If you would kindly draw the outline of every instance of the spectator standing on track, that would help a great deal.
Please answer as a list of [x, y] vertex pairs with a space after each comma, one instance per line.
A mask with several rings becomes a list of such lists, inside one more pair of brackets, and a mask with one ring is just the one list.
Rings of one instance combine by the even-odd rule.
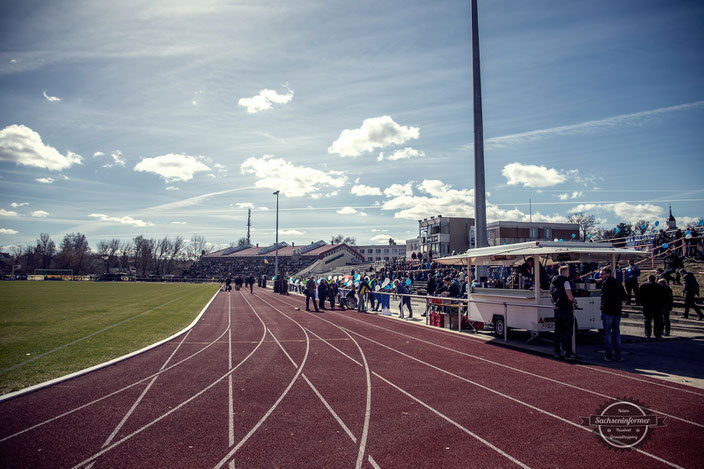
[[370, 290], [368, 283], [368, 277], [363, 278], [361, 276], [360, 279], [357, 294], [358, 292], [358, 299], [357, 312], [366, 312], [365, 305], [365, 299], [367, 294]]
[[678, 272], [683, 276], [684, 284], [683, 294], [685, 295], [685, 301], [684, 318], [688, 318], [688, 315], [690, 307], [696, 312], [700, 321], [704, 319], [704, 315], [698, 305], [696, 304], [695, 297], [699, 295], [699, 285], [693, 273], [689, 273], [683, 268]]
[[555, 306], [554, 312], [555, 322], [554, 345], [554, 354], [555, 358], [559, 358], [563, 356], [570, 360], [577, 359], [573, 352], [572, 345], [572, 339], [574, 324], [574, 309], [576, 305], [576, 301], [572, 293], [572, 287], [569, 278], [570, 273], [569, 266], [564, 265], [559, 268], [559, 274], [553, 278], [550, 284], [550, 290], [553, 302]]
[[225, 281], [225, 291], [227, 291], [227, 292], [231, 291], [232, 287], [231, 288], [232, 281], [230, 277], [231, 276], [228, 276]]
[[310, 276], [305, 286], [306, 306], [306, 311], [310, 311], [309, 307], [309, 303], [311, 299], [316, 312], [320, 311], [319, 310], [316, 301], [315, 296], [316, 286], [315, 281], [313, 276]]
[[236, 290], [238, 291], [240, 290], [243, 283], [243, 281], [240, 275], [237, 275], [237, 276], [234, 281]]
[[253, 286], [255, 282], [255, 278], [254, 278], [253, 274], [250, 273], [249, 278], [248, 276], [247, 280], [248, 285], [249, 283], [250, 293], [253, 293]]
[[658, 284], [665, 288], [665, 302], [663, 310], [663, 326], [664, 330], [663, 335], [669, 337], [671, 329], [671, 324], [670, 317], [673, 306], [673, 293], [667, 282], [664, 278], [660, 278], [662, 279], [657, 280]]
[[335, 300], [337, 296], [339, 293], [339, 289], [337, 285], [337, 282], [333, 280], [328, 286], [328, 297], [330, 304], [330, 309], [333, 310], [335, 309]]
[[631, 305], [631, 297], [633, 293], [635, 304], [640, 305], [639, 293], [638, 278], [640, 274], [640, 270], [638, 266], [634, 264], [634, 262], [632, 259], [628, 261], [628, 266], [625, 270], [624, 275], [625, 286], [627, 297], [625, 305]]
[[[663, 313], [666, 301], [667, 292], [660, 284], [656, 283], [656, 275], [650, 275], [647, 282], [642, 285], [640, 289], [641, 302], [643, 311], [645, 331], [646, 338], [650, 339], [653, 332], [657, 340], [662, 339], [663, 325]], [[654, 332], [651, 328], [654, 321]]]
[[408, 318], [412, 318], [413, 313], [409, 296], [402, 296], [408, 294], [404, 283], [396, 279], [394, 282], [394, 289], [396, 294], [400, 295], [399, 310], [399, 314], [400, 318], [404, 319], [403, 306], [406, 305], [409, 311]]
[[319, 282], [318, 287], [318, 295], [319, 307], [321, 310], [325, 310], [325, 303], [327, 299], [328, 293], [328, 285], [326, 279], [322, 278]]
[[622, 285], [616, 279], [612, 277], [610, 268], [603, 268], [599, 277], [602, 279], [601, 294], [601, 304], [602, 320], [604, 329], [605, 361], [611, 361], [615, 358], [619, 362], [623, 360], [622, 353], [620, 327], [620, 323], [622, 311], [622, 301], [625, 296], [625, 292]]

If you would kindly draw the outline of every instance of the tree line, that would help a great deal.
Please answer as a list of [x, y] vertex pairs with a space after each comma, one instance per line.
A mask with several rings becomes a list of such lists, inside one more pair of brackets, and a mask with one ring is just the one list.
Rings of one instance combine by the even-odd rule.
[[[74, 275], [108, 273], [113, 271], [126, 273], [131, 272], [141, 276], [152, 274], [159, 276], [164, 275], [180, 275], [193, 262], [206, 253], [207, 245], [205, 238], [200, 235], [193, 235], [189, 242], [179, 235], [172, 239], [167, 236], [159, 239], [149, 238], [139, 235], [130, 240], [124, 241], [116, 238], [98, 241], [92, 250], [85, 235], [81, 233], [66, 233], [58, 246], [47, 233], [41, 233], [35, 244], [29, 243], [23, 246], [12, 246], [9, 253], [11, 262], [10, 269], [17, 273], [33, 274], [36, 269], [71, 269]], [[3, 266], [3, 271], [8, 268], [6, 261]]]

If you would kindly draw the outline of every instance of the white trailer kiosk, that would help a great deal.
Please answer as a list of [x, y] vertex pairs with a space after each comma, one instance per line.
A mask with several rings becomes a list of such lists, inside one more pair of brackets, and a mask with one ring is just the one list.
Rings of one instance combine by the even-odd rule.
[[[485, 284], [474, 281], [468, 292], [468, 317], [470, 321], [494, 324], [496, 335], [506, 338], [510, 328], [529, 330], [533, 339], [539, 332], [554, 331], [554, 308], [549, 290], [540, 290], [540, 269], [537, 263], [548, 264], [579, 263], [597, 263], [604, 265], [616, 266], [619, 261], [637, 260], [648, 257], [650, 253], [632, 249], [616, 248], [605, 244], [573, 242], [533, 241], [506, 245], [471, 249], [462, 254], [436, 259], [439, 264], [466, 266], [471, 276], [471, 267], [480, 265], [495, 266], [511, 266], [523, 264], [529, 256], [535, 260], [533, 286], [529, 289], [487, 288]], [[595, 284], [580, 281], [574, 286], [579, 310], [575, 310], [575, 326], [577, 330], [601, 329], [600, 293]]]

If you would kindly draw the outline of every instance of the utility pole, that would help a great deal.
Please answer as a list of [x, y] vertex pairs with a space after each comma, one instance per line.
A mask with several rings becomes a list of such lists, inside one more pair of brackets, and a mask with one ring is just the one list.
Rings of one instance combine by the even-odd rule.
[[251, 219], [251, 209], [248, 209], [248, 213], [247, 232], [247, 244], [249, 245], [251, 244], [250, 239]]
[[472, 59], [473, 73], [474, 130], [475, 174], [475, 208], [476, 248], [488, 246], [486, 211], [486, 202], [484, 156], [483, 135], [483, 123], [479, 44], [477, 9], [477, 0], [471, 0]]

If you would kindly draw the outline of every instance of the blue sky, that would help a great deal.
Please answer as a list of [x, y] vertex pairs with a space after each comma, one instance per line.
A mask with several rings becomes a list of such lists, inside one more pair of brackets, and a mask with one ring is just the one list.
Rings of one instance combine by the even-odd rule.
[[[47, 231], [58, 244], [65, 233], [85, 232], [92, 247], [100, 239], [201, 235], [218, 247], [246, 235], [247, 208], [252, 208], [253, 241], [265, 245], [274, 242], [275, 189], [280, 189], [280, 239], [300, 244], [345, 233], [361, 244], [416, 237], [418, 219], [433, 215], [473, 216], [473, 129], [469, 1], [302, 1], [292, 2], [43, 2], [4, 2], [0, 24], [0, 247], [32, 242]], [[531, 199], [533, 220], [563, 221], [577, 209], [595, 215], [606, 228], [625, 220], [664, 220], [670, 202], [679, 221], [691, 221], [703, 216], [704, 125], [704, 4], [697, 1], [635, 1], [479, 0], [488, 220], [528, 220]]]

